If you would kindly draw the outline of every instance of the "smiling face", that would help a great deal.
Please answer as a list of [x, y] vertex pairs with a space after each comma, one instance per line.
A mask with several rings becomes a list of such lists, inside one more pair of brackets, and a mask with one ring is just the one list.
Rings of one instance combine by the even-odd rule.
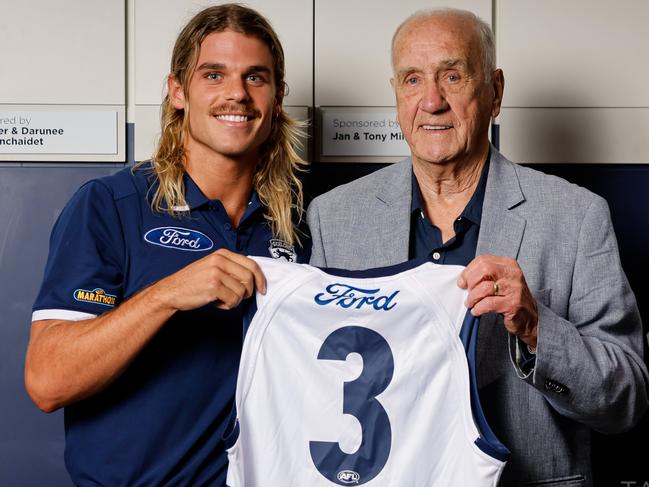
[[274, 112], [280, 109], [281, 95], [277, 89], [274, 77], [272, 56], [270, 50], [260, 39], [229, 30], [209, 34], [202, 42], [195, 69], [189, 80], [187, 94], [172, 76], [168, 86], [171, 101], [176, 109], [185, 109], [188, 114], [188, 125], [184, 144], [187, 157], [193, 161], [218, 158], [242, 161], [255, 165], [259, 157], [260, 147], [269, 137]]
[[497, 70], [490, 81], [486, 80], [478, 31], [470, 21], [454, 15], [443, 15], [417, 19], [404, 26], [395, 39], [393, 50], [393, 63], [394, 77], [391, 82], [396, 94], [398, 118], [403, 133], [411, 149], [413, 164], [462, 164], [478, 163], [486, 157], [488, 150], [488, 131], [490, 118], [499, 114], [503, 85], [502, 71]]

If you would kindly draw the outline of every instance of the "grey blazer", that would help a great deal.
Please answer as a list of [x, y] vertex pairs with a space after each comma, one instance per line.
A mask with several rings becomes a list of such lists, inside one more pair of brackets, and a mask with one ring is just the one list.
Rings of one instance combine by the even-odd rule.
[[[515, 364], [515, 340], [506, 333], [501, 317], [493, 314], [482, 317], [478, 345], [477, 368], [481, 402], [493, 431], [512, 452], [499, 485], [592, 486], [590, 462], [590, 430], [614, 433], [631, 428], [641, 417], [648, 405], [648, 374], [642, 358], [642, 328], [635, 300], [620, 264], [618, 249], [607, 204], [601, 197], [561, 179], [511, 163], [492, 147], [490, 165], [476, 254], [492, 254], [516, 258], [537, 301], [539, 312], [539, 331], [536, 366], [527, 376]], [[309, 207], [307, 217], [313, 240], [312, 265], [356, 269], [386, 266], [408, 259], [412, 162], [408, 159], [335, 189], [315, 199]]]

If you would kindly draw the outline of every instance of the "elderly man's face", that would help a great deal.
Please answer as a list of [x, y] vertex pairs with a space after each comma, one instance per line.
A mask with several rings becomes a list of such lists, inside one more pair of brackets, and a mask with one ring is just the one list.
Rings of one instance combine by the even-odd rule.
[[460, 18], [452, 17], [439, 17], [413, 21], [402, 29], [395, 42], [393, 62], [394, 77], [391, 81], [396, 95], [399, 123], [411, 150], [414, 163], [452, 164], [476, 163], [485, 156], [488, 149], [488, 132], [490, 117], [499, 113], [503, 84], [502, 74], [498, 69], [491, 82], [486, 82], [478, 34], [470, 23]]

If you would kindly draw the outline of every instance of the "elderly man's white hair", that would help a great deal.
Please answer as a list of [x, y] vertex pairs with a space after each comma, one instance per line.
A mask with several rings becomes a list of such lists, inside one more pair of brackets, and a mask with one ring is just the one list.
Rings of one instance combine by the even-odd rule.
[[398, 26], [392, 38], [391, 49], [391, 55], [393, 70], [395, 62], [395, 53], [394, 49], [396, 40], [401, 31], [410, 24], [416, 22], [432, 18], [436, 18], [453, 17], [465, 20], [473, 24], [478, 34], [482, 53], [484, 76], [487, 83], [491, 82], [492, 74], [496, 68], [495, 57], [496, 59], [494, 36], [491, 27], [479, 17], [470, 11], [453, 8], [433, 8], [418, 11], [411, 15]]

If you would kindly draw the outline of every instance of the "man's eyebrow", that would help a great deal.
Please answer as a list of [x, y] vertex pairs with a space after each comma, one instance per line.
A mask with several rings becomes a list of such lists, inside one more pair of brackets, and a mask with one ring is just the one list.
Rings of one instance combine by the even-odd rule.
[[271, 71], [272, 70], [268, 67], [263, 65], [253, 65], [248, 68], [247, 71], [252, 72], [263, 72], [270, 73]]
[[[468, 64], [464, 60], [457, 58], [453, 58], [440, 61], [437, 65], [437, 69], [443, 69], [459, 67], [460, 68], [467, 68]], [[419, 67], [410, 66], [399, 69], [395, 74], [395, 77], [400, 80], [411, 73], [425, 71], [425, 70]]]
[[395, 77], [400, 80], [404, 78], [406, 76], [414, 72], [420, 71], [420, 69], [419, 68], [411, 67], [400, 68], [395, 74]]
[[[227, 69], [227, 65], [220, 63], [204, 63], [197, 67], [197, 71], [210, 70], [222, 70]], [[271, 69], [269, 67], [262, 65], [252, 65], [247, 68], [245, 72], [258, 72], [271, 73]]]
[[467, 63], [464, 60], [455, 58], [457, 59], [452, 59], [444, 60], [439, 64], [441, 65], [448, 68], [457, 67], [467, 67]]
[[221, 70], [226, 68], [226, 64], [216, 63], [204, 63], [197, 67], [197, 71], [200, 70]]

